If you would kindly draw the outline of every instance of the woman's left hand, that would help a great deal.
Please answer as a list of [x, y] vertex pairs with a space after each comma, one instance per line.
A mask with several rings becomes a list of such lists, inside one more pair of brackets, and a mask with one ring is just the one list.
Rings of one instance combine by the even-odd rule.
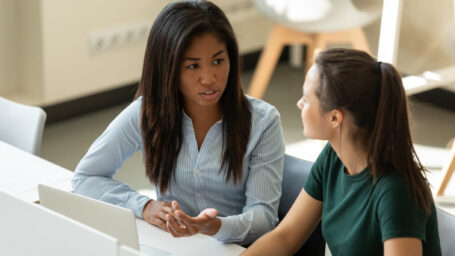
[[221, 220], [215, 216], [217, 216], [218, 212], [215, 208], [208, 208], [203, 210], [199, 215], [195, 217], [191, 217], [184, 213], [176, 201], [173, 201], [172, 204], [176, 218], [175, 220], [170, 213], [166, 215], [167, 222], [166, 223], [168, 229], [171, 234], [175, 237], [191, 236], [195, 234], [200, 233], [207, 235], [212, 235], [216, 234], [221, 226]]

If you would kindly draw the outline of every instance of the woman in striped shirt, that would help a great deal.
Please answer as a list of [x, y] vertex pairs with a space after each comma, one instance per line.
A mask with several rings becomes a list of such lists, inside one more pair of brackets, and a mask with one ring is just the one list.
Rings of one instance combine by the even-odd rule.
[[[221, 9], [208, 1], [178, 1], [165, 7], [155, 21], [148, 39], [144, 61], [142, 76], [135, 100], [117, 116], [104, 132], [93, 144], [76, 168], [73, 183], [75, 192], [131, 209], [137, 216], [177, 237], [200, 233], [213, 236], [221, 241], [248, 244], [272, 229], [277, 224], [277, 212], [281, 191], [284, 145], [279, 113], [274, 107], [264, 102], [244, 95], [240, 81], [240, 61], [237, 43], [231, 26]], [[157, 201], [138, 193], [125, 184], [113, 179], [114, 174], [129, 157], [138, 150], [143, 151], [146, 173], [151, 183], [156, 185]]]

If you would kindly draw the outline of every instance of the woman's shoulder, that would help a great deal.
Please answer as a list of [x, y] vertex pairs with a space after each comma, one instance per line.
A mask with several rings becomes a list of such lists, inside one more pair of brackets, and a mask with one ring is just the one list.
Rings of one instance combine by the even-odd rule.
[[142, 96], [139, 96], [139, 97], [135, 99], [131, 102], [129, 106], [131, 106], [135, 108], [141, 108], [142, 104]]
[[127, 126], [137, 126], [139, 123], [141, 110], [142, 102], [142, 97], [138, 97], [140, 98], [135, 99], [123, 109], [111, 123], [109, 126], [113, 126], [122, 128], [123, 129]]
[[271, 104], [259, 99], [246, 95], [247, 100], [250, 104], [252, 116], [253, 119], [264, 120], [280, 118], [280, 115], [277, 109], [272, 105]]
[[390, 172], [377, 177], [376, 186], [376, 190], [379, 197], [394, 198], [398, 200], [402, 200], [402, 197], [410, 199], [409, 189], [409, 185], [407, 182], [405, 177], [401, 174], [395, 171]]
[[316, 162], [325, 163], [329, 163], [335, 161], [341, 161], [329, 142], [328, 141], [319, 154], [317, 160], [316, 158]]
[[395, 171], [391, 171], [378, 177], [378, 179], [377, 184], [387, 190], [390, 189], [399, 189], [406, 188], [406, 180], [404, 176], [399, 173]]
[[122, 114], [132, 115], [135, 116], [139, 116], [137, 115], [141, 112], [142, 102], [142, 96], [140, 96], [132, 101], [122, 112], [123, 112]]

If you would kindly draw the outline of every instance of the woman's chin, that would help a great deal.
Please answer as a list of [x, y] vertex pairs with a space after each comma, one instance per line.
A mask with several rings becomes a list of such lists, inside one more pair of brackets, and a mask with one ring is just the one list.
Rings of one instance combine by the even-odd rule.
[[308, 132], [307, 130], [303, 130], [303, 134], [306, 138], [319, 140], [323, 139], [317, 136], [314, 136], [314, 133]]
[[303, 130], [303, 135], [308, 138], [311, 138], [311, 135], [310, 137], [311, 134], [310, 135], [306, 129]]

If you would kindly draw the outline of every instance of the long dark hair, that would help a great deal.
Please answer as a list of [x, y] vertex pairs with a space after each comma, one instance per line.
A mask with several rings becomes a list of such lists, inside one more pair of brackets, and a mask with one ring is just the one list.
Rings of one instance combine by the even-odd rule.
[[316, 95], [320, 100], [322, 111], [337, 109], [348, 111], [352, 116], [359, 130], [354, 139], [356, 143], [368, 152], [368, 162], [374, 181], [379, 176], [394, 171], [404, 176], [408, 184], [413, 198], [429, 213], [432, 199], [426, 174], [426, 170], [422, 165], [415, 152], [410, 133], [407, 97], [402, 83], [401, 76], [391, 64], [378, 62], [365, 52], [348, 49], [332, 49], [320, 53], [316, 58], [315, 62], [320, 73], [320, 84], [316, 90]]
[[183, 97], [179, 89], [180, 77], [180, 71], [183, 55], [193, 37], [205, 33], [211, 33], [226, 44], [228, 54], [230, 62], [230, 70], [226, 88], [219, 102], [223, 117], [223, 146], [225, 148], [221, 168], [227, 164], [226, 182], [232, 177], [236, 183], [242, 178], [243, 160], [249, 139], [251, 126], [251, 115], [250, 106], [242, 90], [240, 79], [240, 60], [237, 42], [232, 28], [227, 18], [221, 9], [212, 3], [204, 1], [180, 1], [168, 5], [160, 12], [151, 29], [146, 48], [141, 80], [135, 97], [142, 96], [141, 127], [145, 158], [146, 172], [151, 182], [158, 185], [161, 192], [167, 190], [175, 173], [176, 160], [181, 148], [184, 135], [182, 131], [183, 103]]

